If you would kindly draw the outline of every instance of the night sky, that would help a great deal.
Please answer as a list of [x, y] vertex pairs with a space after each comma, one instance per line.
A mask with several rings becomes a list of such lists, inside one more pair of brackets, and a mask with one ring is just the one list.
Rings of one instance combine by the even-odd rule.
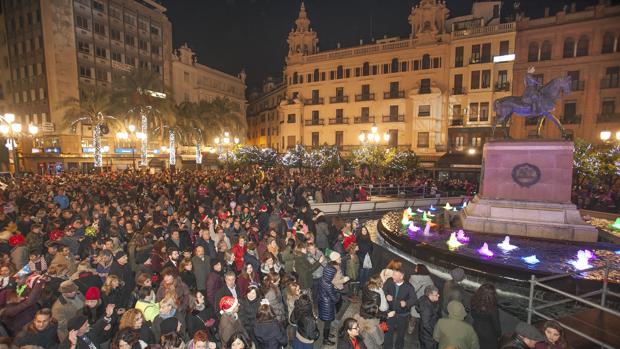
[[[174, 48], [185, 42], [197, 53], [199, 62], [234, 75], [244, 67], [248, 75], [247, 82], [249, 88], [260, 86], [267, 75], [280, 78], [287, 49], [286, 39], [298, 14], [301, 0], [161, 0], [168, 9], [167, 14], [172, 23]], [[339, 41], [342, 47], [358, 46], [360, 38], [367, 44], [372, 36], [377, 39], [394, 36], [407, 37], [410, 31], [408, 18], [412, 5], [420, 0], [306, 0], [305, 4], [312, 27], [318, 34], [320, 51], [335, 49]], [[532, 17], [538, 17], [543, 14], [545, 6], [550, 6], [553, 14], [571, 0], [520, 0], [521, 8]], [[469, 14], [473, 0], [446, 0], [452, 16]], [[513, 14], [513, 0], [504, 1], [502, 16]], [[577, 0], [578, 9], [599, 0]]]

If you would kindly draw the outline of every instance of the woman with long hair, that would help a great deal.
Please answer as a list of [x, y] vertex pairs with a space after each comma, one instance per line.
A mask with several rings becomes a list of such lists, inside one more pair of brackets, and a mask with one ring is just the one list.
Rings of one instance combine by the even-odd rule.
[[193, 271], [193, 266], [191, 258], [184, 258], [179, 264], [179, 275], [181, 279], [188, 287], [190, 291], [197, 289], [196, 278]]
[[278, 349], [284, 347], [288, 344], [288, 339], [285, 331], [280, 321], [276, 317], [267, 300], [262, 300], [256, 316], [256, 323], [254, 329], [254, 334], [258, 348], [271, 349]]
[[165, 241], [156, 241], [154, 244], [149, 258], [145, 264], [152, 272], [156, 273], [160, 273], [163, 268], [164, 263], [169, 259], [166, 252], [166, 245]]
[[101, 299], [104, 307], [111, 303], [116, 305], [123, 304], [122, 296], [121, 281], [116, 275], [109, 275], [105, 278], [105, 282], [101, 288]]
[[240, 299], [240, 307], [238, 315], [240, 320], [248, 334], [254, 342], [254, 336], [253, 331], [256, 320], [256, 316], [258, 309], [260, 305], [260, 301], [261, 297], [259, 289], [258, 284], [251, 284], [248, 288], [246, 293], [244, 297]]
[[275, 256], [275, 255], [269, 252], [265, 252], [263, 255], [261, 266], [261, 270], [260, 271], [263, 277], [267, 275], [272, 272], [279, 274], [282, 268], [282, 266], [279, 261]]
[[198, 331], [205, 331], [213, 335], [210, 331], [215, 327], [212, 326], [216, 323], [216, 318], [214, 309], [208, 305], [202, 292], [195, 290], [191, 292], [189, 306], [189, 310], [186, 317], [187, 329], [189, 337], [193, 337]]
[[250, 339], [242, 332], [235, 332], [229, 339], [225, 344], [224, 348], [229, 349], [251, 349], [252, 347], [252, 343]]
[[284, 298], [286, 303], [287, 315], [287, 319], [290, 319], [290, 316], [294, 308], [294, 304], [296, 300], [300, 297], [301, 293], [301, 289], [298, 283], [293, 281], [288, 283], [285, 288], [284, 294]]
[[124, 349], [143, 348], [142, 344], [147, 345], [146, 343], [140, 343], [140, 338], [139, 333], [128, 328], [123, 330], [119, 330], [114, 337], [111, 343], [111, 349]]
[[370, 234], [368, 229], [365, 225], [361, 227], [360, 232], [357, 237], [357, 243], [359, 248], [357, 252], [358, 257], [360, 265], [359, 272], [359, 277], [360, 285], [364, 286], [368, 280], [373, 267], [371, 258], [373, 251], [373, 245]]
[[240, 297], [244, 297], [247, 291], [250, 284], [259, 282], [259, 278], [258, 274], [254, 269], [253, 265], [250, 263], [245, 263], [245, 266], [241, 270], [240, 274], [236, 281], [238, 289], [239, 295]]
[[291, 315], [290, 320], [296, 330], [295, 336], [292, 342], [293, 349], [312, 349], [314, 346], [314, 342], [320, 337], [320, 333], [318, 329], [317, 320], [313, 312], [313, 303], [310, 297], [307, 293], [303, 293], [294, 303], [294, 308]]
[[360, 327], [358, 321], [353, 318], [345, 318], [339, 332], [337, 349], [367, 349], [363, 339], [360, 334]]
[[535, 349], [570, 349], [571, 347], [568, 343], [566, 339], [564, 330], [558, 322], [554, 320], [549, 320], [544, 323], [543, 328], [543, 333], [546, 339], [542, 342], [538, 342], [535, 347]]
[[146, 343], [150, 345], [158, 343], [157, 342], [153, 333], [149, 327], [145, 322], [144, 316], [140, 310], [133, 308], [127, 310], [122, 316], [119, 323], [119, 331], [129, 329], [138, 333], [139, 335], [139, 339]]
[[380, 273], [382, 282], [385, 283], [386, 280], [392, 277], [392, 274], [394, 270], [401, 270], [402, 266], [402, 261], [396, 259], [392, 259], [388, 264]]
[[471, 298], [471, 315], [474, 321], [473, 326], [475, 331], [478, 336], [481, 349], [495, 349], [499, 348], [499, 341], [502, 333], [499, 318], [499, 311], [497, 305], [497, 298], [495, 286], [489, 283], [485, 283], [480, 286]]
[[279, 322], [284, 323], [287, 319], [287, 313], [284, 304], [282, 300], [282, 296], [280, 288], [280, 275], [274, 272], [270, 272], [272, 273], [267, 274], [263, 280], [262, 287], [262, 292], [265, 298], [269, 303], [276, 317]]
[[358, 313], [353, 316], [357, 321], [360, 329], [359, 333], [363, 333], [363, 339], [364, 343], [368, 349], [379, 349], [383, 348], [384, 338], [384, 333], [377, 316], [379, 312], [379, 305], [372, 301], [361, 304], [359, 315]]
[[152, 287], [152, 274], [148, 272], [139, 272], [135, 278], [136, 284], [130, 295], [128, 303], [128, 308], [131, 308], [135, 306], [137, 302], [140, 298], [139, 296], [139, 292], [142, 287]]

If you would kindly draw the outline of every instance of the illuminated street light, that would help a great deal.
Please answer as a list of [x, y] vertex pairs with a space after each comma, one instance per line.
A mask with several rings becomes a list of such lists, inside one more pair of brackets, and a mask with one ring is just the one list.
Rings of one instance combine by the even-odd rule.
[[610, 139], [612, 134], [611, 131], [605, 130], [600, 132], [600, 139], [605, 142], [609, 140]]
[[473, 155], [476, 154], [476, 149], [474, 148], [470, 148], [469, 150], [468, 148], [468, 153], [469, 155]]
[[130, 133], [134, 133], [136, 129], [136, 126], [132, 124], [133, 125], [129, 125], [128, 128], [128, 129]]

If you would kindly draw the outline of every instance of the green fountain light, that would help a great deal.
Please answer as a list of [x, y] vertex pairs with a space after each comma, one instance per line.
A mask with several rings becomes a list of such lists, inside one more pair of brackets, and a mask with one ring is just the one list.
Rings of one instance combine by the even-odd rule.
[[610, 224], [609, 226], [611, 229], [620, 231], [620, 217], [618, 217], [613, 224]]

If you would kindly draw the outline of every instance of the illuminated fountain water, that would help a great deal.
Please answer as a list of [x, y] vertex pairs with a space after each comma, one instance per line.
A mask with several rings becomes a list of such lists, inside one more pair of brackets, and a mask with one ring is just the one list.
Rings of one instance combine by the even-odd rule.
[[414, 224], [416, 223], [412, 221], [409, 225], [407, 231], [411, 234], [419, 232], [422, 229]]
[[482, 247], [477, 250], [480, 255], [487, 257], [493, 257], [494, 253], [490, 250], [487, 243], [483, 243]]
[[420, 213], [424, 213], [425, 211], [419, 208], [415, 210], [417, 211], [416, 212]]
[[508, 252], [518, 248], [517, 246], [513, 245], [510, 244], [510, 237], [508, 236], [506, 236], [502, 242], [496, 245], [505, 252]]
[[530, 265], [533, 265], [539, 263], [540, 261], [537, 257], [536, 255], [530, 255], [532, 256], [522, 257], [522, 260], [526, 263]]
[[468, 243], [470, 239], [470, 237], [466, 235], [464, 231], [461, 229], [457, 232], [456, 236], [458, 240], [459, 241], [463, 243]]
[[615, 221], [614, 223], [609, 225], [609, 228], [620, 231], [620, 217], [618, 217]]
[[448, 201], [444, 207], [444, 209], [448, 211], [453, 209], [452, 208], [452, 207]]
[[429, 236], [430, 234], [431, 223], [430, 220], [426, 222], [426, 226], [425, 226], [423, 234], [426, 236]]
[[436, 211], [437, 210], [432, 204], [429, 209], [429, 211]]
[[450, 250], [454, 250], [459, 248], [459, 247], [463, 245], [464, 244], [460, 242], [457, 237], [457, 234], [453, 232], [453, 234], [452, 232], [448, 241], [447, 240], [447, 245], [448, 245]]
[[579, 270], [583, 270], [587, 269], [592, 268], [592, 266], [589, 262], [590, 259], [594, 258], [592, 251], [588, 250], [579, 250], [577, 254], [577, 259], [575, 260], [570, 260], [569, 262], [575, 269]]
[[434, 214], [430, 211], [428, 211], [426, 212], [428, 217], [433, 217], [436, 215]]

